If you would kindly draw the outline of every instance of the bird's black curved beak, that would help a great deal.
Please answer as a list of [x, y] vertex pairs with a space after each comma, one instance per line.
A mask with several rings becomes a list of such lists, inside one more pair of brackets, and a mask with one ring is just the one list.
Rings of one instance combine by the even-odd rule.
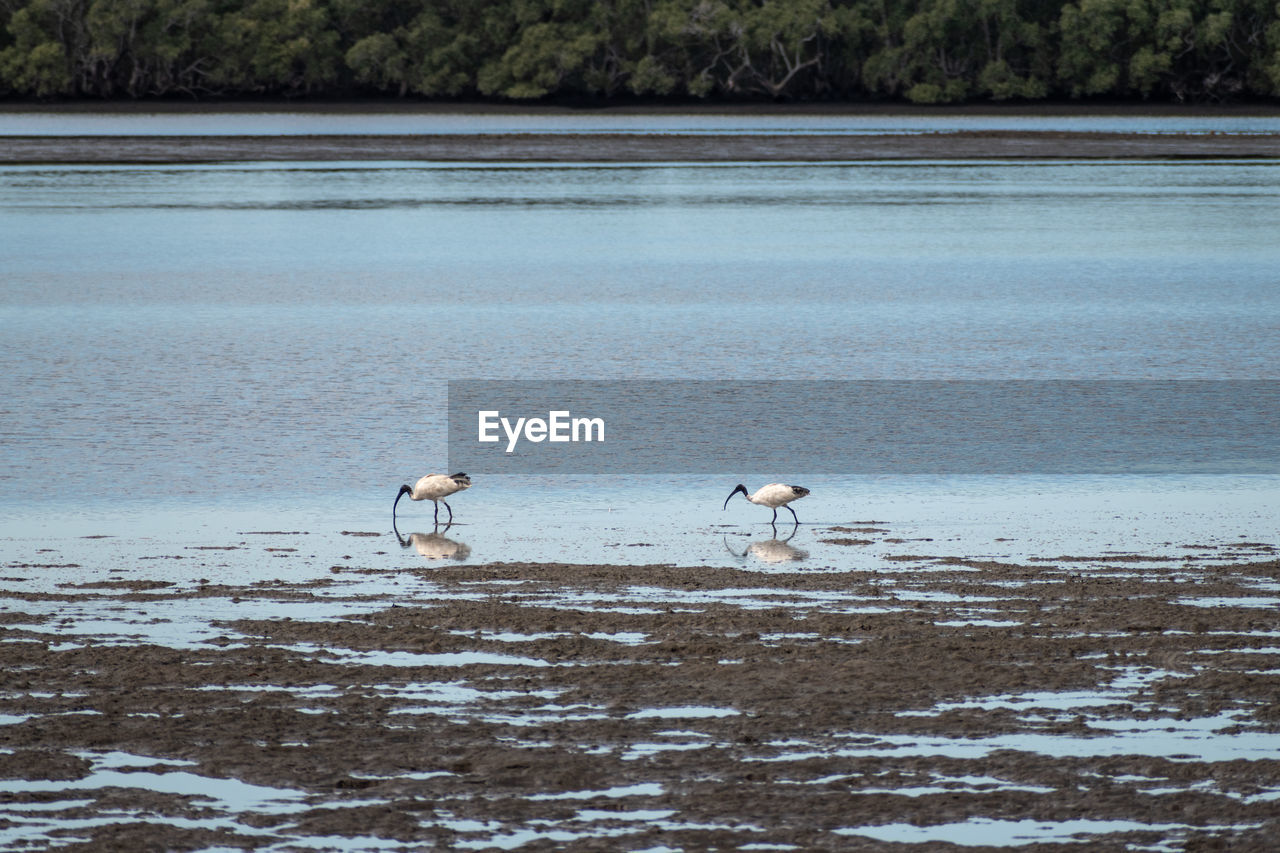
[[394, 526], [395, 513], [399, 500], [406, 494], [412, 494], [412, 490], [410, 486], [406, 485], [402, 485], [393, 504], [393, 528]]
[[735, 495], [741, 492], [744, 496], [748, 494], [744, 485], [740, 484], [739, 483], [726, 499], [722, 508], [726, 510], [728, 501]]

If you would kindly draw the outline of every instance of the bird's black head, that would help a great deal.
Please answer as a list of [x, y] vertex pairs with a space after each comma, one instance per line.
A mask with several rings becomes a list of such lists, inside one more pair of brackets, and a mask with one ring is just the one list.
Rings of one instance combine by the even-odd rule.
[[744, 485], [738, 484], [726, 499], [726, 500], [722, 509], [727, 508], [728, 501], [736, 494], [741, 493], [745, 496], [749, 494], [748, 493]]

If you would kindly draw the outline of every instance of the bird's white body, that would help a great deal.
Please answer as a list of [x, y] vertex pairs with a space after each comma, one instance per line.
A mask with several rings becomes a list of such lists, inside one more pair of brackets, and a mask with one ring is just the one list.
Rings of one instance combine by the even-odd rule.
[[395, 519], [395, 510], [400, 498], [408, 494], [413, 501], [431, 500], [436, 503], [434, 518], [438, 524], [438, 510], [440, 502], [444, 504], [449, 513], [448, 523], [452, 524], [452, 510], [443, 498], [471, 487], [471, 479], [463, 473], [449, 475], [432, 473], [420, 478], [412, 488], [407, 485], [402, 485], [393, 506], [393, 527]]
[[431, 473], [421, 478], [415, 483], [409, 496], [414, 501], [430, 500], [436, 501], [455, 493], [470, 488], [470, 479], [457, 479], [450, 475]]
[[788, 504], [809, 494], [810, 490], [804, 487], [778, 483], [771, 483], [761, 487], [753, 494], [748, 492], [744, 485], [738, 484], [725, 501], [726, 508], [729, 499], [740, 492], [751, 503], [772, 508], [773, 516], [771, 523], [776, 521], [778, 507], [787, 507], [798, 525], [798, 518]]
[[747, 500], [755, 504], [776, 509], [809, 494], [809, 490], [802, 487], [793, 486], [780, 483], [771, 483], [761, 487], [753, 494], [746, 495]]

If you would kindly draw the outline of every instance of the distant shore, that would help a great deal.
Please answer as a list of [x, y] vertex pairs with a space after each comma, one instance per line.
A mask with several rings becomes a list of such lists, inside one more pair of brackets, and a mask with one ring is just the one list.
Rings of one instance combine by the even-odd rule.
[[[967, 129], [946, 125], [936, 132], [750, 132], [750, 119], [834, 117], [917, 120], [991, 117], [1021, 119], [1096, 117], [1204, 120], [1278, 117], [1280, 109], [1255, 106], [1176, 106], [1164, 104], [1088, 104], [1066, 103], [917, 107], [895, 104], [708, 104], [589, 108], [541, 105], [445, 104], [395, 101], [317, 102], [231, 100], [219, 103], [78, 101], [56, 104], [0, 103], [0, 163], [172, 163], [396, 160], [434, 162], [826, 162], [909, 159], [993, 159], [1280, 158], [1280, 133], [1186, 132], [1155, 133], [1084, 129]], [[142, 117], [246, 116], [266, 114], [305, 117], [468, 116], [532, 118], [531, 130], [464, 133], [297, 133], [189, 134], [137, 133], [4, 135], [5, 117], [24, 115]], [[614, 118], [697, 116], [744, 118], [749, 132], [612, 131], [607, 123]], [[601, 119], [605, 126], [580, 133], [571, 124], [556, 132], [539, 131], [539, 122], [558, 117]]]
[[1246, 104], [1191, 105], [1156, 102], [1095, 102], [1051, 101], [1027, 103], [982, 103], [927, 106], [892, 102], [803, 102], [762, 104], [754, 102], [699, 102], [663, 104], [611, 104], [603, 106], [575, 106], [566, 104], [471, 102], [434, 102], [394, 99], [314, 100], [278, 99], [230, 99], [189, 101], [172, 100], [114, 100], [88, 99], [51, 102], [0, 100], [0, 115], [23, 113], [67, 114], [164, 115], [284, 113], [307, 114], [477, 114], [500, 115], [738, 115], [742, 116], [793, 115], [896, 116], [935, 117], [983, 115], [1037, 117], [1056, 116], [1149, 116], [1195, 118], [1214, 117], [1280, 117], [1280, 105]]
[[866, 135], [822, 134], [766, 134], [712, 135], [669, 133], [525, 133], [414, 135], [202, 136], [0, 136], [0, 164], [100, 163], [203, 163], [249, 161], [366, 161], [389, 160], [435, 162], [831, 162], [875, 160], [1238, 158], [1280, 158], [1280, 134], [1171, 134], [998, 131]]

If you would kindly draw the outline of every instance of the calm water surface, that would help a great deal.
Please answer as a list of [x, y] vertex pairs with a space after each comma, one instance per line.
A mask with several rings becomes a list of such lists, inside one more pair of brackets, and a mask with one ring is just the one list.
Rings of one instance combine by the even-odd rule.
[[[444, 381], [456, 378], [1277, 378], [1280, 373], [1280, 163], [1268, 162], [964, 163], [670, 166], [447, 166], [395, 163], [0, 168], [0, 409], [5, 451], [0, 470], [0, 550], [22, 554], [49, 537], [118, 534], [209, 540], [250, 529], [327, 531], [335, 549], [356, 547], [339, 530], [386, 530], [396, 487], [445, 464]], [[829, 480], [797, 507], [804, 522], [886, 521], [957, 551], [992, 552], [992, 540], [1017, 532], [1009, 553], [1046, 547], [1159, 548], [1181, 539], [1275, 538], [1280, 487], [1267, 478]], [[739, 479], [788, 477], [788, 472], [736, 472], [727, 458], [724, 481], [481, 482], [453, 502], [471, 558], [732, 562], [752, 535], [769, 537], [767, 509], [719, 503]], [[807, 561], [847, 560], [802, 528]], [[429, 508], [403, 506], [413, 525], [430, 527]]]

